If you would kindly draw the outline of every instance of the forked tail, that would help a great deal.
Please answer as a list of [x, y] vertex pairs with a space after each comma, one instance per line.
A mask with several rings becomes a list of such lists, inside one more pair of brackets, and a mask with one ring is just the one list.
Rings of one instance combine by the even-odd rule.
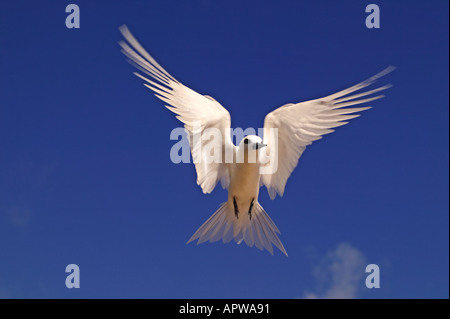
[[273, 255], [272, 243], [283, 252], [287, 257], [287, 253], [276, 233], [281, 233], [272, 220], [264, 210], [261, 205], [257, 202], [251, 215], [245, 214], [240, 214], [236, 217], [233, 207], [227, 202], [221, 204], [220, 208], [197, 230], [187, 243], [198, 239], [198, 244], [208, 241], [215, 242], [222, 239], [223, 243], [228, 243], [233, 238], [238, 245], [243, 241], [250, 247], [256, 246], [259, 250], [267, 249]]

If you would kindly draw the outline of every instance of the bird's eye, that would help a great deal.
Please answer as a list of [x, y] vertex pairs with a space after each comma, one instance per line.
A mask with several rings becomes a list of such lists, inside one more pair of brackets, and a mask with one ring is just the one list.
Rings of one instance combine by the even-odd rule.
[[244, 139], [244, 144], [248, 144], [249, 140], [248, 142], [248, 139]]

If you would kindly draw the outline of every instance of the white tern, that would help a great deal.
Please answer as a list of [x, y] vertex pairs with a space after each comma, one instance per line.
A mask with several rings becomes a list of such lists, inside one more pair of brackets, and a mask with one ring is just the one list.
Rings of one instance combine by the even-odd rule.
[[[211, 193], [219, 181], [224, 189], [228, 189], [228, 199], [194, 234], [188, 242], [198, 239], [198, 243], [221, 240], [225, 243], [234, 239], [238, 244], [243, 241], [250, 247], [255, 246], [260, 249], [266, 248], [273, 255], [272, 243], [287, 255], [286, 250], [277, 235], [279, 230], [258, 201], [259, 190], [262, 185], [267, 187], [270, 198], [274, 199], [276, 194], [283, 195], [287, 180], [297, 164], [299, 159], [306, 147], [326, 134], [333, 132], [333, 128], [347, 124], [348, 120], [360, 116], [356, 112], [367, 110], [370, 106], [351, 108], [346, 107], [370, 102], [385, 96], [381, 95], [371, 96], [392, 86], [385, 85], [378, 88], [351, 95], [369, 86], [382, 76], [392, 71], [394, 67], [390, 66], [367, 80], [346, 89], [322, 98], [298, 103], [285, 104], [266, 115], [264, 122], [264, 140], [255, 135], [245, 136], [237, 147], [233, 144], [230, 134], [231, 121], [229, 112], [218, 102], [209, 96], [199, 94], [178, 81], [159, 65], [139, 43], [125, 26], [120, 26], [120, 30], [126, 41], [119, 42], [123, 52], [137, 68], [152, 79], [146, 77], [139, 73], [134, 73], [146, 82], [145, 86], [154, 91], [156, 96], [167, 104], [166, 106], [182, 122], [189, 137], [191, 150], [197, 174], [197, 183], [204, 193]], [[194, 121], [200, 122], [199, 133], [211, 128], [219, 130], [222, 135], [221, 143], [222, 161], [202, 161], [206, 155], [202, 149], [207, 149], [208, 139], [194, 139], [195, 131]], [[267, 153], [276, 152], [276, 170], [264, 173], [261, 168], [269, 164], [259, 161], [263, 149]], [[266, 136], [269, 129], [277, 129], [277, 140]], [[224, 159], [227, 152], [232, 154], [231, 162]], [[256, 157], [256, 161], [248, 160]]]

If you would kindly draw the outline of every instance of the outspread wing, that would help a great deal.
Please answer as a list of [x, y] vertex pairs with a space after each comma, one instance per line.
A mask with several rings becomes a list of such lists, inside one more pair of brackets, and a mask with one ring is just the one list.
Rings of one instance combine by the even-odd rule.
[[[376, 75], [360, 83], [349, 88], [323, 98], [308, 101], [295, 104], [287, 104], [271, 112], [265, 117], [264, 126], [264, 137], [268, 152], [277, 152], [277, 168], [272, 174], [262, 174], [260, 183], [267, 187], [271, 199], [275, 198], [277, 193], [282, 197], [287, 180], [296, 166], [299, 159], [306, 147], [326, 134], [334, 132], [333, 128], [347, 124], [349, 120], [360, 115], [355, 113], [369, 109], [369, 106], [352, 108], [347, 107], [360, 104], [364, 104], [385, 97], [381, 95], [371, 96], [392, 86], [388, 85], [349, 96], [349, 94], [359, 91], [371, 85], [378, 79], [395, 69], [391, 66]], [[271, 128], [278, 128], [278, 141], [276, 146], [276, 138], [269, 138], [269, 132]]]
[[[150, 78], [135, 72], [134, 74], [145, 81], [144, 85], [155, 92], [157, 97], [167, 103], [166, 107], [177, 115], [176, 117], [182, 122], [189, 137], [191, 151], [197, 174], [197, 184], [201, 186], [204, 193], [211, 193], [219, 181], [225, 189], [229, 186], [229, 170], [228, 165], [224, 159], [226, 151], [234, 154], [235, 148], [229, 135], [231, 122], [229, 112], [215, 100], [208, 96], [200, 94], [185, 86], [174, 78], [156, 62], [134, 37], [125, 25], [119, 28], [126, 41], [119, 42], [123, 52], [136, 67]], [[220, 140], [215, 138], [203, 139], [203, 133], [208, 129], [216, 129], [216, 132], [220, 132]], [[211, 161], [213, 150], [217, 147], [221, 152], [221, 159]], [[220, 145], [213, 145], [209, 143], [220, 143]]]

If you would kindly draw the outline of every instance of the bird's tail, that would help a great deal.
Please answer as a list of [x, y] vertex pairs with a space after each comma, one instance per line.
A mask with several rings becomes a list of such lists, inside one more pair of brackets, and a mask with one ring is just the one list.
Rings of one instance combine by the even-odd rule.
[[286, 250], [277, 235], [280, 232], [272, 220], [264, 210], [261, 205], [257, 202], [251, 214], [245, 214], [241, 213], [236, 217], [234, 209], [230, 202], [226, 202], [221, 204], [220, 208], [197, 230], [187, 243], [198, 239], [198, 244], [208, 241], [213, 242], [218, 241], [222, 239], [223, 243], [228, 243], [233, 238], [238, 245], [243, 241], [250, 247], [255, 246], [261, 250], [266, 249], [273, 255], [272, 243], [277, 247], [287, 256]]

